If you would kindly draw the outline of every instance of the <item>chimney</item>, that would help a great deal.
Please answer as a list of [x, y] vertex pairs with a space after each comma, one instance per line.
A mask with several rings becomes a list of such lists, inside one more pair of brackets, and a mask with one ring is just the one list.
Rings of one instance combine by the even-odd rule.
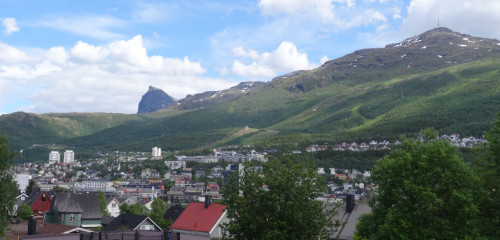
[[33, 215], [31, 217], [30, 215], [28, 222], [28, 226], [27, 235], [35, 235], [36, 233], [36, 226], [37, 222]]
[[210, 206], [211, 202], [211, 196], [209, 195], [205, 195], [205, 203], [204, 207], [207, 208]]

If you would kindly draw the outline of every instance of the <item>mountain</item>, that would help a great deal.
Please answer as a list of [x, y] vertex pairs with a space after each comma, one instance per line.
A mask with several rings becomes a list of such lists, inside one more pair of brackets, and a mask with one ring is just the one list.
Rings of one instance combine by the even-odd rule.
[[[364, 49], [327, 62], [320, 67], [309, 71], [299, 71], [276, 77], [268, 82], [242, 83], [232, 88], [217, 92], [207, 92], [189, 96], [166, 108], [153, 113], [136, 115], [111, 115], [103, 114], [97, 117], [106, 120], [108, 127], [95, 124], [100, 122], [86, 120], [86, 114], [71, 115], [31, 114], [19, 113], [0, 116], [0, 134], [6, 134], [19, 149], [34, 143], [42, 144], [48, 142], [68, 145], [84, 149], [130, 150], [145, 151], [154, 146], [160, 146], [166, 150], [190, 149], [228, 145], [250, 145], [257, 148], [272, 147], [295, 147], [302, 144], [349, 141], [394, 140], [403, 135], [414, 135], [424, 128], [433, 127], [442, 133], [459, 133], [463, 135], [482, 136], [493, 124], [496, 114], [500, 109], [500, 44], [498, 40], [474, 37], [458, 33], [445, 28], [436, 28], [398, 43], [390, 44], [382, 48]], [[58, 131], [56, 125], [63, 122], [63, 130]]]
[[217, 91], [210, 91], [193, 95], [189, 95], [185, 98], [178, 101], [178, 105], [183, 109], [191, 109], [200, 108], [225, 102], [232, 101], [244, 95], [253, 89], [268, 85], [267, 83], [261, 82], [253, 82], [243, 82], [235, 86], [225, 90]]
[[154, 112], [158, 110], [166, 108], [170, 106], [176, 102], [174, 99], [162, 90], [154, 87], [153, 86], [149, 86], [149, 90], [142, 97], [138, 107], [138, 114], [141, 114]]

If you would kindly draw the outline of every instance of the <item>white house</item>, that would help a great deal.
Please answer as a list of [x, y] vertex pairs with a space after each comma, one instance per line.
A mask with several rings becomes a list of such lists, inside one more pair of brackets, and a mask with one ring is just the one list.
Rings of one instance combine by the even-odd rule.
[[[206, 198], [208, 199], [205, 203], [195, 202], [191, 202], [173, 224], [172, 223], [171, 230], [175, 239], [192, 239], [201, 240], [220, 239], [223, 235], [222, 224], [230, 222], [226, 215], [225, 205], [214, 203], [210, 203], [210, 198]], [[204, 220], [201, 224], [200, 220]]]
[[107, 208], [107, 212], [109, 213], [111, 217], [117, 217], [121, 213], [120, 209], [120, 205], [121, 205], [119, 201], [115, 198], [110, 198], [112, 199], [108, 199], [106, 207]]

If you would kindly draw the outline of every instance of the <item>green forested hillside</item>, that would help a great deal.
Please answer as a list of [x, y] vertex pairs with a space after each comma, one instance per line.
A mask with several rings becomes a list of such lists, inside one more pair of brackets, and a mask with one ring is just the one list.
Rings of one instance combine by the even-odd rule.
[[148, 151], [152, 146], [160, 146], [166, 150], [192, 149], [225, 145], [242, 144], [258, 147], [278, 147], [319, 142], [330, 142], [395, 139], [402, 135], [412, 135], [427, 127], [433, 127], [442, 133], [458, 132], [463, 135], [480, 136], [492, 126], [495, 115], [500, 109], [500, 43], [496, 40], [476, 38], [459, 34], [443, 28], [438, 28], [396, 44], [389, 45], [385, 48], [360, 50], [326, 63], [318, 69], [297, 72], [278, 77], [267, 83], [226, 99], [214, 100], [204, 106], [203, 98], [214, 94], [202, 94], [191, 96], [189, 108], [183, 105], [185, 101], [171, 108], [145, 115], [105, 114], [46, 114], [40, 115], [21, 113], [0, 116], [0, 133], [8, 135], [14, 148], [21, 149], [36, 143], [42, 144], [53, 143], [87, 149], [128, 150]]

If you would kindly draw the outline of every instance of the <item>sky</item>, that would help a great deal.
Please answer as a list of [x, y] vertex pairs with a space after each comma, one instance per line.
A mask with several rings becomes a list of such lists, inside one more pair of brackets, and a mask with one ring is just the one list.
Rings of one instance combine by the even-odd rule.
[[60, 0], [0, 0], [0, 115], [20, 111], [36, 113], [90, 112], [136, 113], [139, 102], [150, 86], [160, 88], [176, 99], [181, 99], [190, 94], [227, 89], [244, 81], [268, 81], [277, 76], [298, 70], [315, 69], [328, 60], [335, 59], [360, 49], [382, 47], [422, 33], [440, 25], [455, 31], [479, 37], [500, 39], [500, 1], [482, 0], [226, 0], [131, 1], [127, 0], [86, 1]]

